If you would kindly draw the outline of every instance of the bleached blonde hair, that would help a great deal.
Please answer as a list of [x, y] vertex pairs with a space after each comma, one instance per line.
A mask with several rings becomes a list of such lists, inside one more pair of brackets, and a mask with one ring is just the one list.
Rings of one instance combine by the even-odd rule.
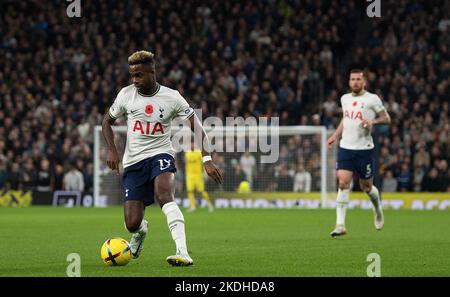
[[128, 57], [128, 63], [129, 65], [146, 64], [154, 64], [154, 55], [153, 53], [149, 51], [142, 50], [140, 51], [135, 52]]

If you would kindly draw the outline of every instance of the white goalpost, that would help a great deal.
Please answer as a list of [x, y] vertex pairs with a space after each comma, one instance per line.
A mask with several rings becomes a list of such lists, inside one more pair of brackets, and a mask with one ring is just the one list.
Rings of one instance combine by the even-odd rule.
[[[215, 198], [222, 197], [241, 196], [273, 200], [290, 197], [299, 201], [303, 199], [316, 199], [315, 206], [323, 208], [328, 207], [328, 192], [336, 191], [334, 166], [336, 159], [335, 145], [331, 151], [327, 153], [327, 137], [329, 132], [324, 126], [206, 126], [204, 128], [210, 139], [214, 150], [213, 155], [217, 164], [224, 172], [224, 185], [219, 187], [205, 177], [207, 191]], [[122, 203], [122, 177], [109, 169], [106, 164], [107, 148], [102, 132], [102, 126], [96, 126], [94, 136], [94, 206], [103, 207], [110, 205], [118, 205]], [[172, 125], [172, 140], [175, 144], [177, 169], [176, 180], [176, 198], [180, 201], [186, 200], [183, 148], [190, 141], [192, 133], [188, 127]], [[113, 126], [116, 146], [121, 156], [125, 150], [127, 126]], [[303, 170], [310, 176], [309, 185], [307, 178], [304, 185], [298, 185], [297, 173]], [[250, 193], [241, 193], [237, 186], [240, 182], [239, 177], [250, 184]], [[245, 160], [254, 159], [256, 166], [247, 166]], [[249, 151], [246, 155], [245, 149]]]

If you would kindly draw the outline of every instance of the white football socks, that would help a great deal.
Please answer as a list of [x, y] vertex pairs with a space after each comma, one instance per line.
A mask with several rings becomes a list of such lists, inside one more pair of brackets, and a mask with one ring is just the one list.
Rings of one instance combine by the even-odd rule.
[[187, 249], [185, 232], [185, 228], [184, 217], [176, 202], [170, 202], [163, 205], [162, 210], [165, 215], [166, 215], [167, 219], [168, 226], [171, 233], [172, 237], [175, 242], [177, 250], [178, 251], [183, 254], [188, 254]]
[[339, 189], [338, 192], [336, 200], [336, 212], [337, 218], [336, 225], [340, 225], [345, 226], [345, 221], [346, 211], [349, 199], [350, 189]]
[[367, 193], [366, 193], [374, 206], [377, 209], [379, 206], [380, 200], [379, 191], [373, 184], [372, 186], [371, 191]]

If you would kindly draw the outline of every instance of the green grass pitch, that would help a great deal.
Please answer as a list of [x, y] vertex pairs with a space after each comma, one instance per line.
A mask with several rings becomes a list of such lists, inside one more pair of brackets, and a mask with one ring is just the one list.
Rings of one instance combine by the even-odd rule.
[[173, 267], [166, 263], [165, 258], [176, 250], [168, 230], [165, 217], [159, 208], [152, 206], [146, 210], [146, 217], [150, 223], [150, 230], [140, 258], [123, 267], [105, 267], [100, 258], [100, 247], [107, 238], [116, 237], [130, 238], [123, 225], [123, 211], [122, 207], [94, 208], [61, 208], [41, 207], [19, 208], [0, 208], [0, 276], [65, 276], [68, 263], [66, 258], [69, 253], [78, 253], [81, 258], [81, 276], [288, 276], [366, 276], [368, 253], [378, 253], [381, 258], [381, 276], [450, 276], [450, 213], [446, 211], [385, 211], [386, 223], [383, 231], [376, 231], [373, 226], [373, 216], [370, 210], [349, 210], [347, 214], [348, 235], [334, 240], [328, 235], [334, 226], [335, 210], [216, 209], [213, 214], [201, 209], [194, 213], [184, 213], [186, 224], [188, 247], [195, 264], [190, 267]]

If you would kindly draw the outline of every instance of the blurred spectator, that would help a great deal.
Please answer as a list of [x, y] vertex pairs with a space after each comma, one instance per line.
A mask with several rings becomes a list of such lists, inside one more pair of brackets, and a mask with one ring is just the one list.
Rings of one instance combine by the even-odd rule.
[[421, 167], [417, 167], [416, 169], [415, 167], [413, 178], [413, 191], [416, 192], [420, 192], [422, 189], [422, 182], [425, 175], [425, 170]]
[[393, 176], [393, 175], [392, 171], [386, 171], [385, 177], [383, 179], [383, 186], [382, 191], [385, 192], [396, 192], [397, 190], [398, 183], [396, 179]]
[[449, 175], [450, 177], [449, 171], [448, 164], [446, 160], [441, 160], [439, 161], [438, 170], [438, 174], [440, 187], [440, 191], [446, 191], [447, 188], [450, 183], [450, 180]]
[[64, 171], [64, 167], [60, 164], [55, 164], [54, 174], [54, 178], [53, 183], [54, 181], [53, 189], [57, 191], [58, 190], [63, 190]]
[[248, 148], [247, 147], [243, 155], [241, 156], [240, 161], [240, 165], [246, 176], [246, 180], [249, 182], [250, 186], [251, 188], [253, 184], [253, 177], [255, 170], [256, 164], [256, 160], [254, 156], [250, 153]]
[[281, 166], [280, 170], [279, 171], [278, 177], [276, 181], [277, 185], [277, 187], [276, 191], [286, 191], [291, 192], [293, 189], [293, 181], [292, 177], [288, 174], [288, 172], [284, 166]]
[[47, 191], [51, 191], [52, 189], [51, 184], [52, 186], [52, 174], [50, 168], [50, 162], [46, 159], [42, 159], [40, 163], [40, 167], [38, 171], [37, 170], [37, 175], [36, 190], [42, 192]]
[[398, 157], [396, 154], [392, 154], [389, 159], [388, 163], [387, 164], [386, 170], [392, 172], [394, 177], [397, 177], [400, 173], [401, 169], [400, 165], [398, 161]]
[[311, 174], [305, 170], [303, 163], [300, 163], [297, 167], [297, 172], [295, 173], [294, 180], [294, 186], [293, 191], [296, 192], [310, 192], [311, 190]]
[[409, 171], [409, 167], [407, 163], [403, 163], [401, 167], [401, 170], [398, 176], [397, 175], [398, 188], [400, 192], [405, 192], [410, 190], [411, 180], [411, 175]]
[[294, 161], [294, 157], [290, 152], [286, 144], [282, 144], [280, 148], [279, 155], [279, 163], [283, 165], [286, 165]]
[[311, 173], [312, 178], [312, 182], [311, 191], [320, 191], [321, 187], [321, 165], [320, 158], [318, 153], [312, 153], [310, 159], [308, 159], [309, 165], [306, 166], [307, 170]]
[[1, 157], [0, 160], [0, 189], [2, 189], [6, 186], [7, 178], [8, 178], [6, 165], [3, 159]]
[[21, 171], [20, 176], [20, 183], [19, 188], [25, 191], [35, 190], [37, 180], [37, 176], [32, 159], [27, 159], [26, 164], [25, 162], [24, 170]]
[[433, 167], [430, 171], [424, 178], [422, 182], [422, 191], [431, 192], [437, 192], [441, 190], [441, 186], [439, 182], [438, 171], [437, 169]]
[[246, 180], [246, 176], [241, 167], [239, 163], [235, 160], [234, 164], [232, 168], [233, 170], [231, 174], [226, 177], [229, 181], [226, 185], [226, 190], [231, 191], [235, 191], [237, 190], [239, 185], [242, 181]]
[[13, 163], [11, 166], [11, 168], [7, 178], [6, 187], [9, 190], [17, 190], [21, 188], [20, 183], [20, 177], [21, 173], [20, 171], [20, 167], [17, 163]]
[[85, 191], [88, 192], [93, 193], [93, 189], [94, 171], [93, 163], [88, 163], [85, 169], [84, 171], [83, 169], [83, 174], [85, 187]]
[[72, 162], [70, 165], [70, 170], [64, 175], [63, 182], [63, 189], [67, 191], [79, 191], [83, 192], [84, 190], [84, 179], [82, 173], [77, 169], [76, 165]]

